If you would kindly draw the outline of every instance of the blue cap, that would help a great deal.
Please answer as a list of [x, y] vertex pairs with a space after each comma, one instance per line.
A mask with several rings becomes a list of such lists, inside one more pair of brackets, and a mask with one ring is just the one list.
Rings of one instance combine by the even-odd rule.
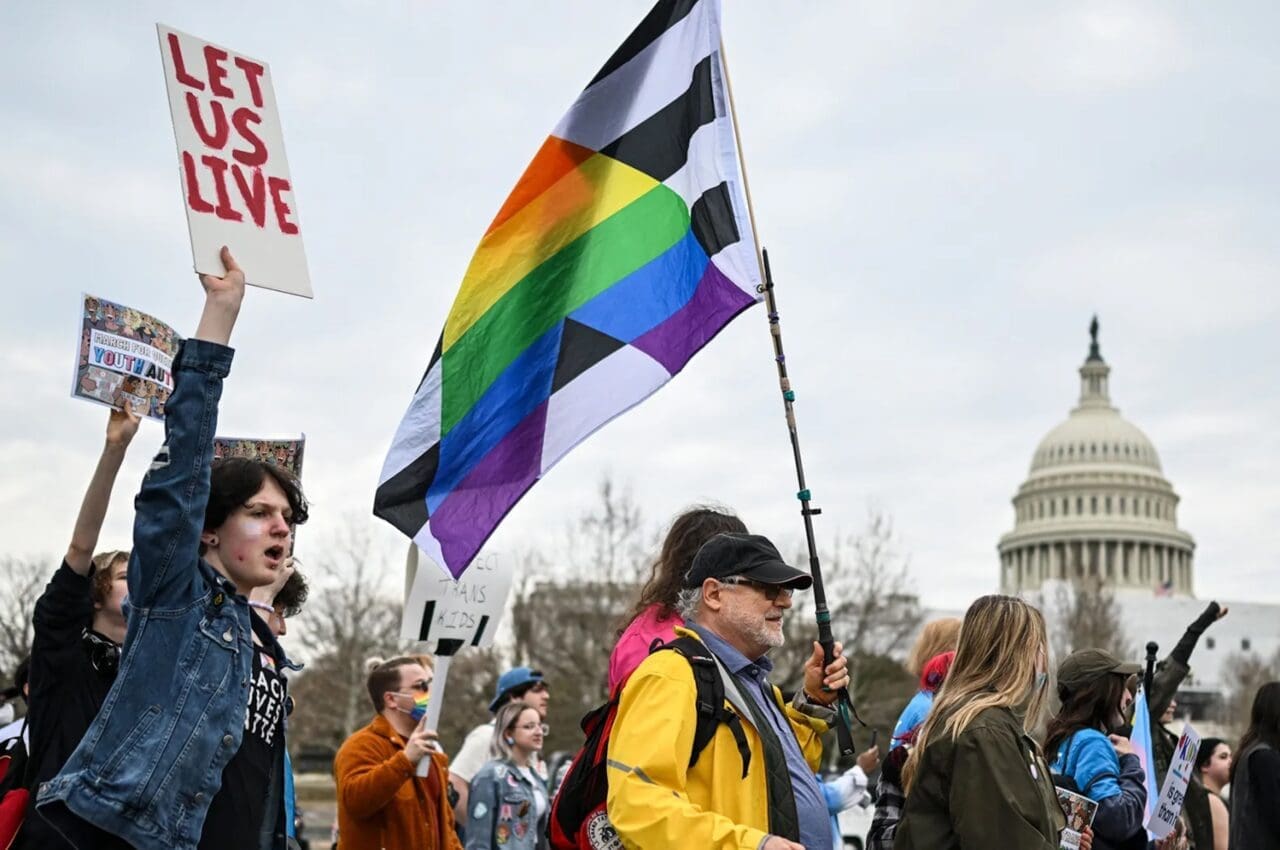
[[528, 667], [517, 667], [503, 673], [498, 679], [495, 697], [488, 706], [491, 713], [496, 712], [506, 696], [512, 691], [530, 684], [543, 681], [543, 675], [541, 671], [532, 669]]

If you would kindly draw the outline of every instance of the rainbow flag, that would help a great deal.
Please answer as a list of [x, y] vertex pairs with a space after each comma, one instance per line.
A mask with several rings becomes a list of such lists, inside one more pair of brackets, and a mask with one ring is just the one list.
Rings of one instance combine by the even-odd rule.
[[400, 529], [455, 577], [462, 573], [490, 534], [528, 489], [577, 443], [657, 390], [734, 317], [757, 301], [760, 278], [755, 241], [748, 218], [720, 47], [720, 0], [661, 0], [605, 63], [538, 151], [484, 235], [463, 280], [430, 363], [389, 450], [375, 498], [374, 513]]

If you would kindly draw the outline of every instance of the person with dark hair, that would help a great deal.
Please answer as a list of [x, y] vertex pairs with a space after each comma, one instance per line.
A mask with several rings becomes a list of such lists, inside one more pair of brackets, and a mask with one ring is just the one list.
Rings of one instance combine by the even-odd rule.
[[626, 679], [649, 653], [655, 642], [668, 642], [675, 638], [675, 628], [685, 624], [675, 609], [684, 578], [701, 546], [719, 533], [747, 533], [745, 525], [736, 515], [710, 507], [698, 506], [685, 511], [674, 519], [665, 537], [658, 557], [637, 601], [626, 615], [610, 657], [608, 687], [611, 694], [624, 683]]
[[[56, 775], [79, 744], [102, 705], [116, 677], [120, 651], [126, 632], [124, 604], [129, 553], [123, 550], [94, 554], [118, 473], [141, 420], [131, 412], [114, 410], [109, 413], [103, 449], [82, 501], [64, 560], [35, 604], [32, 614], [33, 633], [30, 678], [27, 787], [33, 790]], [[35, 811], [29, 813], [13, 845], [14, 850], [55, 850], [72, 846]], [[113, 847], [111, 835], [90, 832], [97, 845]]]
[[519, 700], [505, 703], [496, 713], [490, 747], [490, 760], [475, 774], [468, 797], [469, 813], [465, 848], [469, 850], [544, 850], [548, 847], [547, 828], [550, 804], [545, 779], [532, 769], [532, 760], [542, 747], [546, 728], [537, 709]]
[[1250, 724], [1237, 746], [1231, 774], [1230, 821], [1230, 847], [1234, 850], [1274, 850], [1280, 846], [1280, 680], [1263, 684], [1255, 696], [1251, 709]]
[[[1179, 735], [1168, 729], [1166, 725], [1172, 722], [1177, 704], [1174, 698], [1178, 688], [1190, 671], [1190, 657], [1202, 634], [1214, 623], [1228, 615], [1228, 609], [1213, 600], [1197, 619], [1190, 624], [1169, 655], [1158, 663], [1148, 699], [1156, 787], [1161, 788], [1179, 741]], [[1214, 846], [1214, 830], [1207, 792], [1198, 783], [1190, 783], [1187, 787], [1182, 814], [1189, 827], [1193, 846], [1200, 850]]]
[[1211, 848], [1198, 848], [1198, 850], [1227, 850], [1229, 842], [1229, 810], [1222, 794], [1224, 788], [1229, 781], [1232, 763], [1230, 745], [1222, 739], [1214, 737], [1202, 738], [1194, 766], [1194, 776], [1206, 792], [1212, 825], [1213, 841]]
[[[465, 830], [468, 814], [468, 798], [470, 785], [476, 774], [489, 758], [490, 744], [493, 737], [494, 719], [475, 727], [468, 733], [450, 765], [449, 779], [458, 797], [455, 807], [455, 819]], [[541, 671], [522, 666], [504, 672], [499, 678], [495, 690], [495, 696], [487, 708], [495, 716], [501, 707], [512, 702], [524, 702], [537, 710], [545, 724], [549, 703], [549, 689]], [[548, 779], [546, 764], [538, 753], [532, 759], [533, 768], [544, 780]]]
[[1044, 750], [1054, 772], [1073, 781], [1077, 792], [1099, 803], [1093, 822], [1097, 850], [1142, 850], [1147, 842], [1144, 826], [1147, 800], [1143, 767], [1128, 738], [1111, 732], [1122, 726], [1133, 697], [1128, 684], [1142, 669], [1140, 665], [1122, 662], [1106, 650], [1092, 649], [1074, 652], [1060, 663], [1058, 674], [1058, 695], [1063, 705], [1047, 726]]
[[224, 246], [225, 276], [200, 275], [206, 302], [195, 335], [183, 342], [172, 364], [174, 387], [166, 405], [165, 443], [154, 458], [135, 501], [134, 544], [127, 571], [129, 610], [127, 633], [116, 681], [86, 734], [58, 775], [40, 788], [39, 811], [78, 849], [99, 846], [84, 831], [91, 823], [135, 847], [213, 850], [280, 850], [287, 845], [283, 798], [283, 731], [289, 661], [266, 623], [252, 614], [247, 598], [253, 589], [275, 581], [289, 554], [293, 528], [307, 520], [306, 502], [295, 479], [272, 466], [239, 459], [212, 463], [221, 389], [235, 353], [227, 346], [244, 296], [244, 273]]
[[[428, 659], [418, 656], [402, 656], [372, 663], [366, 684], [374, 717], [369, 724], [351, 735], [337, 752], [333, 768], [337, 789], [339, 847], [343, 850], [461, 850], [448, 797], [447, 758], [439, 749], [436, 732], [424, 726], [433, 675]], [[416, 773], [424, 758], [430, 763], [424, 777]]]

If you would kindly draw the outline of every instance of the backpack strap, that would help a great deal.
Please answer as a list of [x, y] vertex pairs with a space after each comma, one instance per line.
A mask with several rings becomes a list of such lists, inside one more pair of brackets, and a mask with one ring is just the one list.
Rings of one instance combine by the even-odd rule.
[[696, 687], [695, 703], [697, 718], [694, 739], [688, 766], [693, 767], [703, 751], [713, 738], [720, 723], [727, 726], [734, 738], [742, 763], [742, 778], [746, 779], [751, 759], [751, 753], [739, 714], [725, 707], [726, 684], [733, 685], [724, 679], [720, 664], [701, 642], [691, 637], [681, 636], [659, 648], [676, 651], [690, 663]]

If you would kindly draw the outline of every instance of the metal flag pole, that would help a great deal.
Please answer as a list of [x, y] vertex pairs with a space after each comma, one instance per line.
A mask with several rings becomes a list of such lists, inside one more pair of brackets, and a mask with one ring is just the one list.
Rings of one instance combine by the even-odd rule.
[[[806, 482], [793, 405], [795, 398], [787, 371], [772, 277], [767, 252], [760, 248], [735, 105], [723, 40], [720, 41], [720, 54], [744, 190], [762, 281], [756, 290], [764, 295], [787, 424], [797, 476], [798, 492], [808, 551], [819, 643], [824, 653], [824, 667], [835, 661], [834, 640], [813, 527], [812, 517], [821, 513], [821, 509], [811, 506], [811, 494]], [[840, 752], [851, 757], [855, 751], [852, 734], [852, 724], [855, 720], [865, 726], [857, 714], [847, 688], [837, 690], [837, 734]]]

